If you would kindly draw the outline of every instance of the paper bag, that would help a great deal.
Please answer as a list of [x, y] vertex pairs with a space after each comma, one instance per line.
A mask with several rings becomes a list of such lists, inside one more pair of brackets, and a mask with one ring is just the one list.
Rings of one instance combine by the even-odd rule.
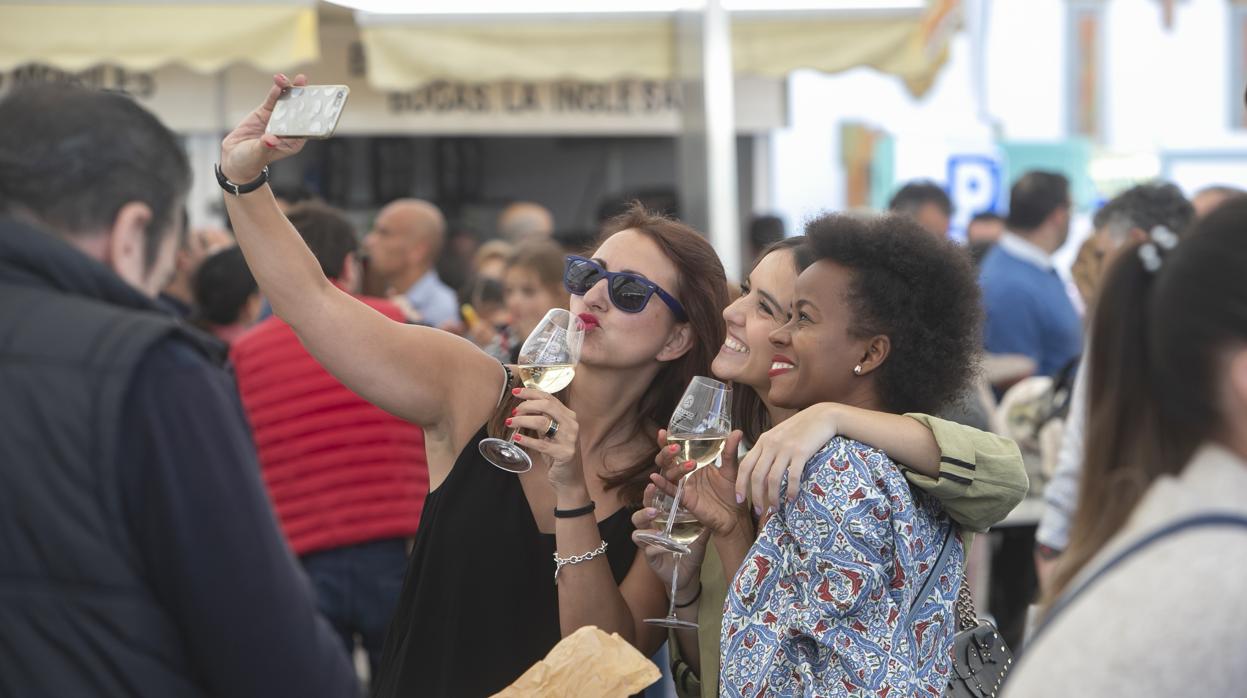
[[660, 678], [660, 671], [653, 663], [617, 634], [608, 635], [593, 625], [581, 628], [558, 643], [543, 660], [534, 665], [509, 687], [492, 698], [624, 698], [640, 691]]

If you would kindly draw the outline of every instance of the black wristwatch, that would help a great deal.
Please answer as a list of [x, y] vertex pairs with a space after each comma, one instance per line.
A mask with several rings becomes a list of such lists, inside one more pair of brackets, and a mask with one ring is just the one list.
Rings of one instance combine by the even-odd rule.
[[215, 164], [215, 172], [217, 180], [223, 190], [236, 196], [252, 192], [264, 185], [269, 180], [269, 169], [266, 165], [259, 176], [250, 182], [239, 184], [230, 181], [224, 174], [219, 163]]

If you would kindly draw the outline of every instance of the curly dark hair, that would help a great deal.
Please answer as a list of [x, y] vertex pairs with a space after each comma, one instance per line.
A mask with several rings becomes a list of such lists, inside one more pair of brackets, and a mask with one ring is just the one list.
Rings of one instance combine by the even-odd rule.
[[879, 397], [886, 411], [934, 413], [961, 395], [977, 370], [977, 359], [981, 346], [981, 309], [979, 289], [968, 256], [952, 242], [931, 236], [910, 219], [893, 213], [865, 218], [832, 213], [811, 221], [806, 227], [807, 243], [797, 250], [798, 264], [802, 270], [820, 260], [832, 261], [850, 270], [853, 276], [848, 304], [853, 315], [848, 331], [857, 339], [886, 334], [891, 342], [891, 353], [877, 371]]

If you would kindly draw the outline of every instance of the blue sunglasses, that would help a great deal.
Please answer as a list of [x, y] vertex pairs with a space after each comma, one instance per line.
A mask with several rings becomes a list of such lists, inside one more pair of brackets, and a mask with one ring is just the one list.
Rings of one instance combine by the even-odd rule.
[[613, 305], [620, 310], [629, 313], [638, 313], [644, 310], [651, 297], [655, 294], [667, 305], [678, 321], [687, 321], [687, 315], [679, 301], [653, 282], [640, 275], [628, 272], [610, 272], [591, 259], [570, 255], [566, 259], [564, 278], [564, 285], [567, 291], [573, 295], [582, 296], [603, 279], [607, 280], [609, 297]]

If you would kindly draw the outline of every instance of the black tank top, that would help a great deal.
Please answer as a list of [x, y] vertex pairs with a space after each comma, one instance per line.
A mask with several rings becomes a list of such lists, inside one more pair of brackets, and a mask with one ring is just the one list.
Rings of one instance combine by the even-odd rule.
[[[478, 442], [487, 435], [483, 426], [459, 455], [450, 475], [426, 500], [399, 603], [386, 637], [381, 666], [371, 691], [375, 698], [464, 697], [488, 696], [506, 687], [544, 656], [561, 638], [556, 587], [553, 582], [555, 537], [539, 531], [517, 475], [495, 468], [478, 453]], [[606, 555], [616, 582], [621, 583], [635, 559], [630, 512], [624, 507], [599, 524], [602, 539], [608, 543]]]

